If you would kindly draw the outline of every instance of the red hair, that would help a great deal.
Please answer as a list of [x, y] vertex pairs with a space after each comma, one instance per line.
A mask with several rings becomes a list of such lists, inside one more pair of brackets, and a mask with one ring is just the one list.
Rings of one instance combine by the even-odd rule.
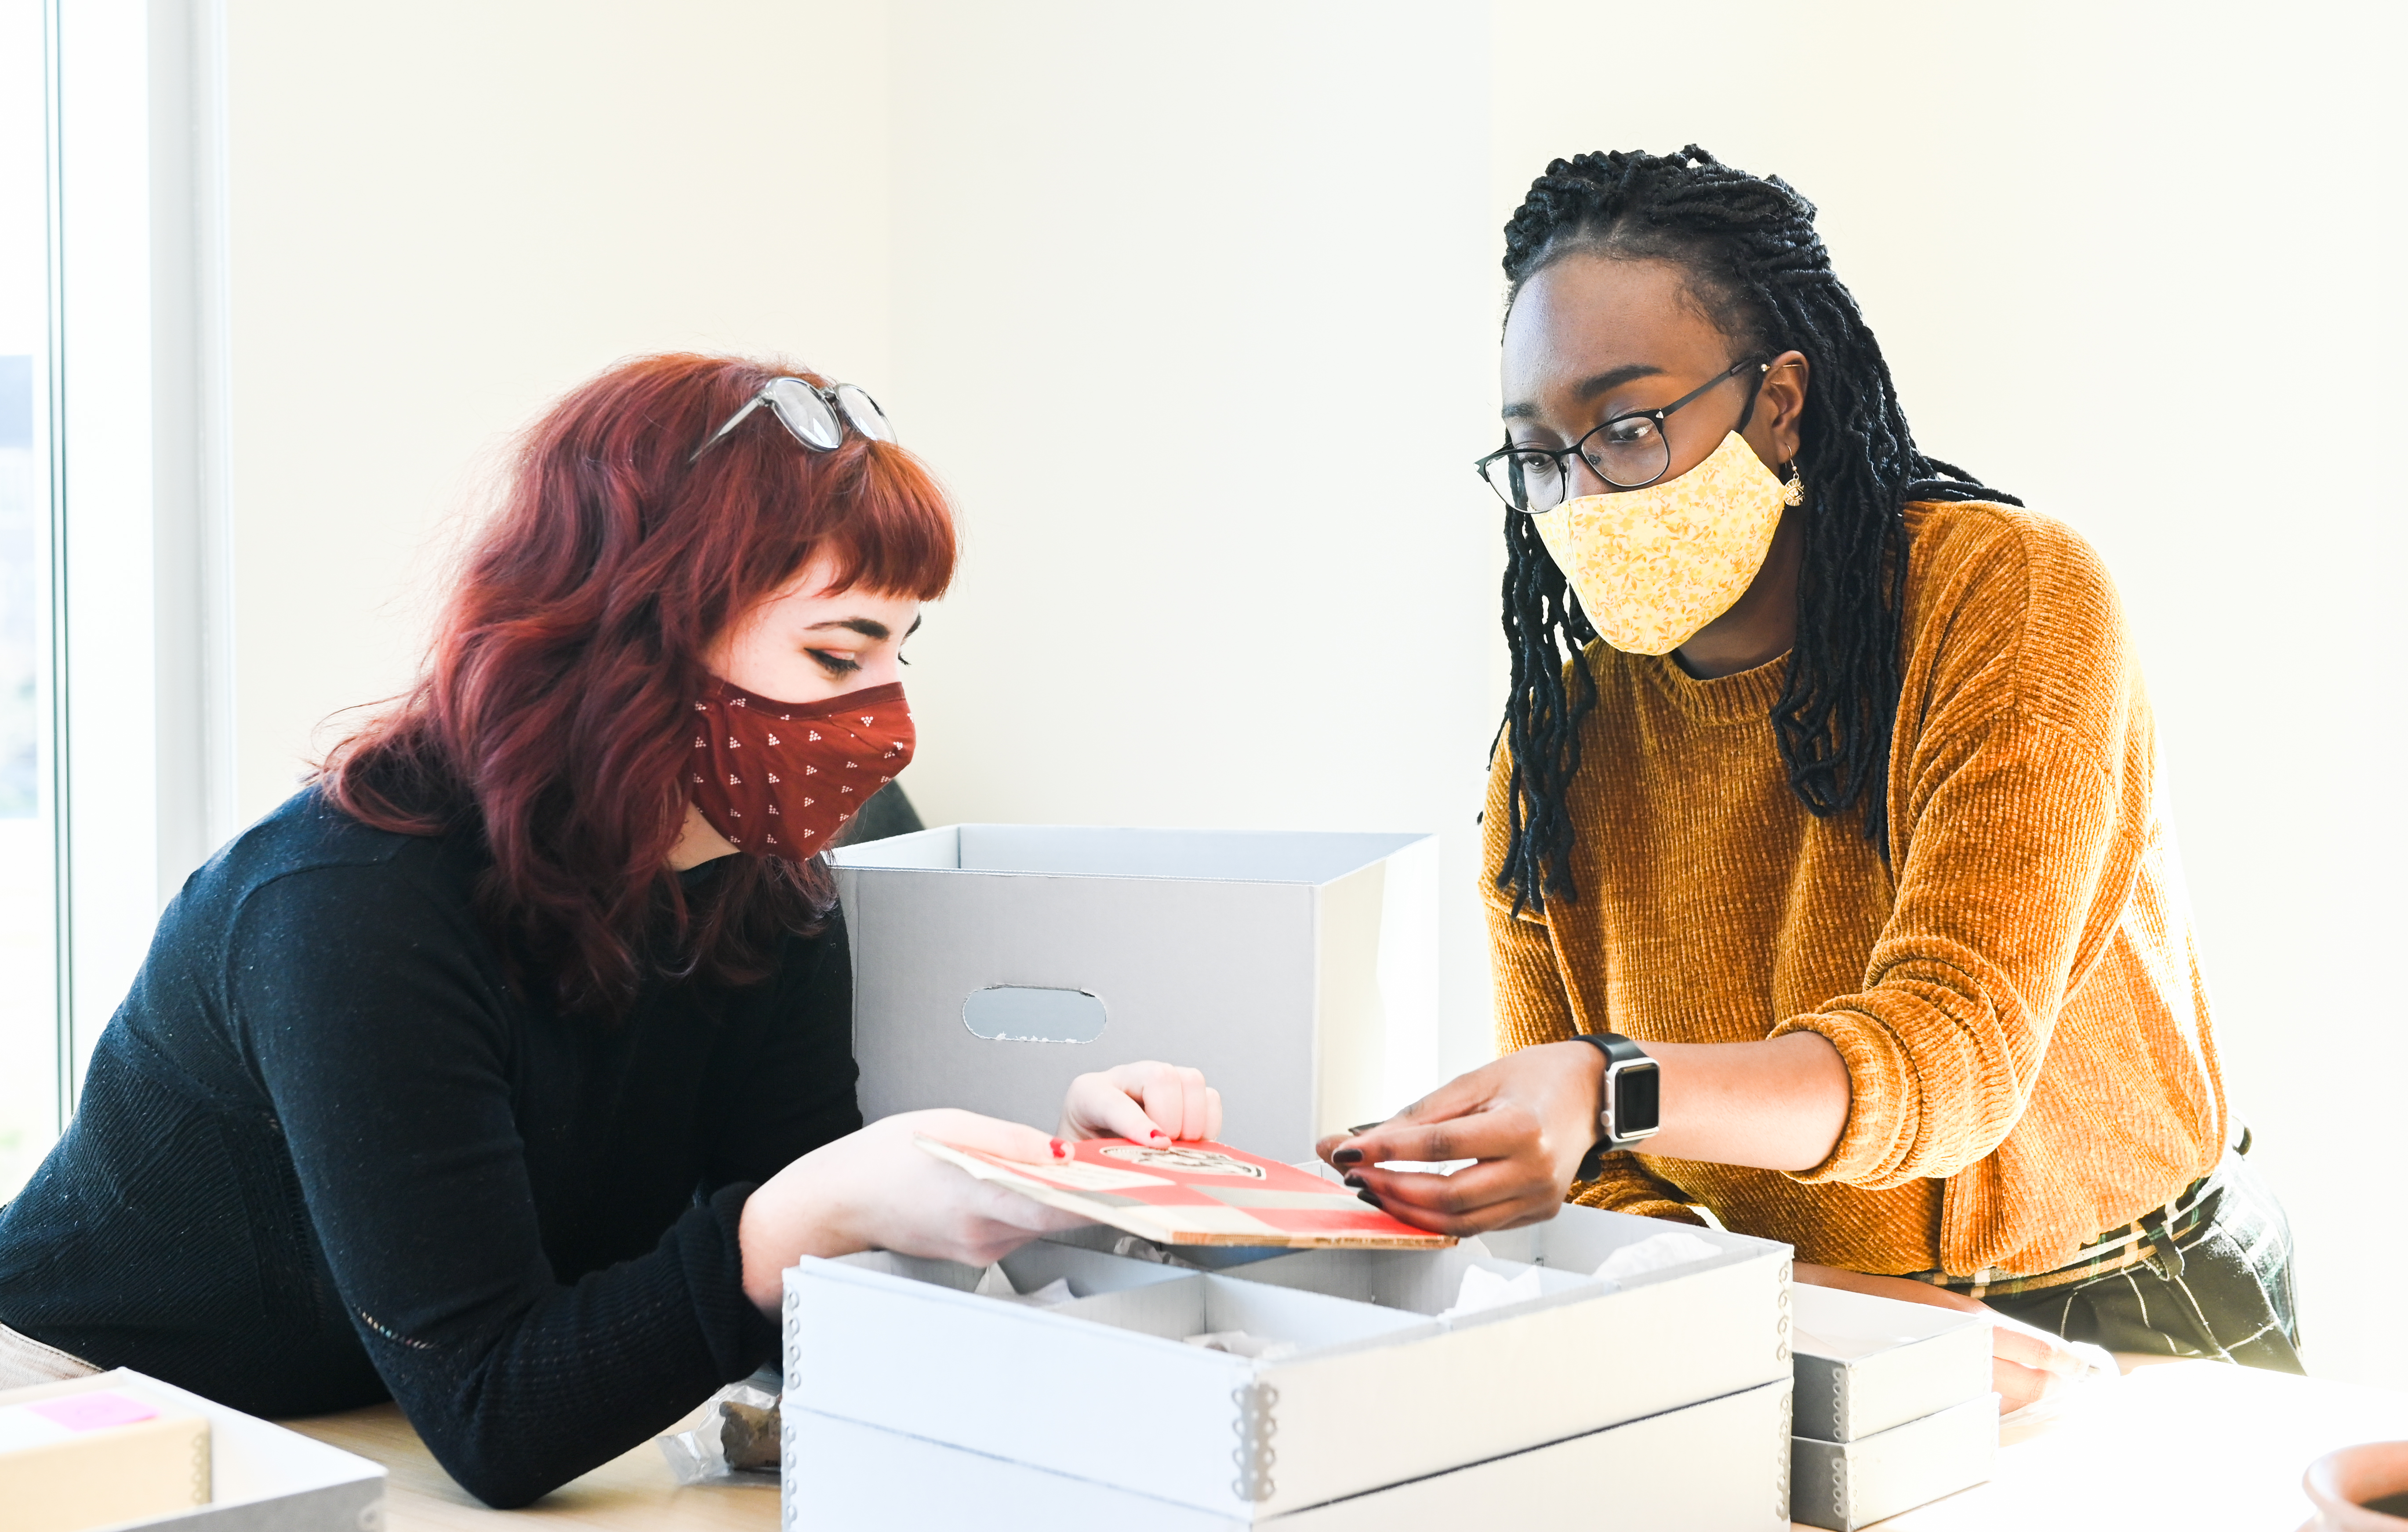
[[419, 836], [476, 831], [492, 858], [477, 890], [478, 909], [515, 976], [567, 1010], [622, 1013], [652, 969], [742, 984], [767, 977], [782, 937], [824, 922], [830, 888], [819, 867], [731, 856], [692, 905], [666, 862], [685, 823], [688, 715], [706, 684], [706, 646], [816, 557], [832, 559], [836, 586], [933, 599], [949, 585], [956, 552], [951, 508], [931, 477], [907, 451], [850, 432], [834, 451], [807, 450], [763, 408], [695, 463], [695, 450], [771, 378], [812, 373], [743, 359], [670, 353], [620, 363], [559, 401], [522, 440], [500, 510], [473, 545], [418, 682], [398, 706], [330, 752], [317, 781], [332, 803], [374, 827]]

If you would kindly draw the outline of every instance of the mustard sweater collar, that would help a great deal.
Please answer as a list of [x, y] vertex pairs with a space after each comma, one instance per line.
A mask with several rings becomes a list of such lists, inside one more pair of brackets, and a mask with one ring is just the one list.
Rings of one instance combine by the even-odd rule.
[[1740, 723], [1765, 721], [1786, 683], [1787, 653], [1753, 668], [1714, 679], [1701, 680], [1687, 675], [1671, 655], [1633, 655], [1626, 657], [1684, 716], [1708, 723]]

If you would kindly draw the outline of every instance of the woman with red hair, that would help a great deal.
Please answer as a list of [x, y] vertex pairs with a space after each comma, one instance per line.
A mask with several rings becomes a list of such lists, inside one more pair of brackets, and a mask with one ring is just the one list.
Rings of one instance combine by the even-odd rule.
[[[863, 1127], [855, 1102], [848, 953], [819, 850], [911, 756], [898, 650], [955, 565], [949, 507], [864, 393], [783, 367], [675, 354], [623, 364], [561, 401], [525, 439], [505, 503], [466, 563], [421, 681], [398, 708], [341, 745], [314, 783], [221, 851], [168, 907], [136, 983], [98, 1043], [71, 1128], [0, 1221], [0, 1385], [127, 1365], [261, 1415], [321, 1413], [394, 1396], [458, 1482], [494, 1506], [522, 1505], [636, 1443], [775, 1355], [781, 1273], [801, 1256], [881, 1248], [982, 1265], [1068, 1219], [919, 1153], [914, 1131], [1032, 1161], [1054, 1155], [1043, 1132], [957, 1111], [909, 1113]], [[1062, 1137], [1211, 1138], [1220, 1104], [1197, 1072], [1152, 1063], [1079, 1078], [1065, 1103]]]

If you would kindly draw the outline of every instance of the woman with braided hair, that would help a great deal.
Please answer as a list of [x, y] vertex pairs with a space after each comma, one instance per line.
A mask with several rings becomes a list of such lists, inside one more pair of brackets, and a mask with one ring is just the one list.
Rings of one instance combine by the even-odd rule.
[[[1997, 1384], [2014, 1407], [2085, 1367], [2059, 1339], [2298, 1370], [2287, 1224], [2240, 1157], [2160, 783], [2154, 723], [2112, 580], [2078, 536], [1916, 447], [1875, 338], [1831, 265], [1805, 197], [1688, 148], [1676, 156], [1601, 152], [1552, 163], [1507, 227], [1502, 448], [1478, 465], [1505, 505], [1504, 622], [1513, 677], [1485, 812], [1485, 878], [1503, 1055], [1378, 1126], [1322, 1145], [1368, 1198], [1421, 1225], [1466, 1234], [1549, 1217], [1560, 1200], [1727, 1227], [1794, 1244], [1799, 1279], [1998, 1314]], [[1383, 1161], [1478, 1160], [1449, 1178], [1379, 1169]]]

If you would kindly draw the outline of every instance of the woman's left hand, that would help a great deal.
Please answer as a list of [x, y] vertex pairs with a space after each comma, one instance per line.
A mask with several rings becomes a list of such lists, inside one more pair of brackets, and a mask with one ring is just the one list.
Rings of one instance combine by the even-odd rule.
[[1076, 1077], [1066, 1093], [1058, 1136], [1068, 1140], [1117, 1136], [1140, 1144], [1216, 1138], [1222, 1127], [1222, 1098], [1197, 1069], [1147, 1061]]

